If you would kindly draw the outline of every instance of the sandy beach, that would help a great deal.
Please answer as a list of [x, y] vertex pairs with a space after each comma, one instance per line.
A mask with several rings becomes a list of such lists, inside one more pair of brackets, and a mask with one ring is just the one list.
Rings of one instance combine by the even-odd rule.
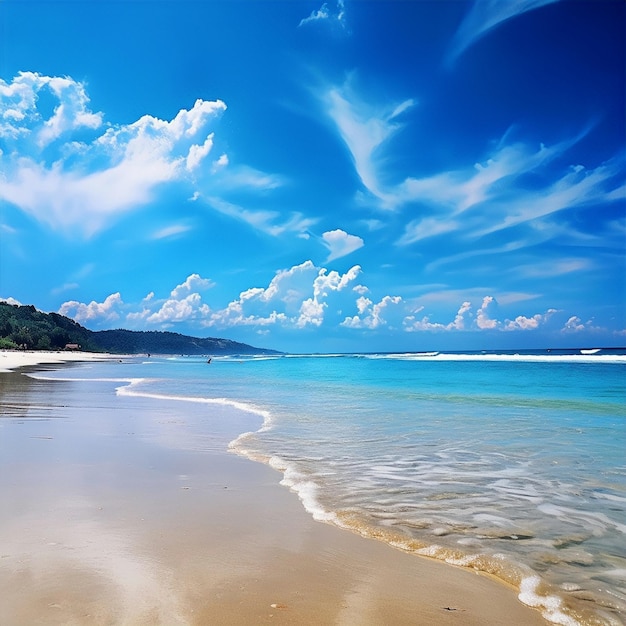
[[520, 603], [513, 590], [485, 576], [402, 552], [384, 544], [313, 520], [293, 493], [279, 485], [280, 473], [227, 451], [227, 443], [235, 434], [251, 427], [250, 416], [229, 414], [226, 429], [221, 408], [182, 411], [180, 406], [142, 398], [115, 398], [113, 386], [76, 390], [70, 382], [37, 380], [11, 370], [22, 366], [102, 358], [84, 353], [0, 353], [0, 444], [0, 623], [6, 626], [29, 624], [229, 624], [446, 625], [546, 624], [539, 613]]
[[62, 363], [119, 358], [107, 354], [76, 351], [32, 351], [0, 350], [0, 372], [7, 372], [22, 367], [44, 364], [58, 364]]

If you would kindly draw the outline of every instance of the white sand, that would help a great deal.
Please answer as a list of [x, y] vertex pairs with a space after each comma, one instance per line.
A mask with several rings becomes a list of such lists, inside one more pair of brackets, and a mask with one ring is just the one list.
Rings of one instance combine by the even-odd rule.
[[108, 359], [113, 358], [111, 354], [93, 353], [77, 351], [26, 351], [2, 350], [0, 353], [0, 372], [7, 372], [25, 366], [30, 366], [44, 364], [51, 364], [78, 361], [88, 361]]

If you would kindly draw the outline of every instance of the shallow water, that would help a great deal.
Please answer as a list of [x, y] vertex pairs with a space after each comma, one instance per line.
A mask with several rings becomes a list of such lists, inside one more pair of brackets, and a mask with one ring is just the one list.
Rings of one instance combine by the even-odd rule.
[[[379, 539], [406, 550], [488, 572], [518, 587], [521, 601], [540, 609], [547, 619], [560, 624], [620, 624], [626, 609], [626, 355], [604, 352], [588, 356], [578, 354], [466, 355], [363, 355], [326, 357], [214, 358], [210, 366], [203, 358], [134, 359], [118, 364], [89, 364], [43, 375], [79, 379], [109, 379], [121, 394], [218, 406], [228, 405], [255, 415], [260, 430], [241, 435], [230, 445], [235, 451], [270, 464], [284, 473], [283, 483], [295, 490], [313, 516]], [[219, 413], [224, 421], [233, 411]]]

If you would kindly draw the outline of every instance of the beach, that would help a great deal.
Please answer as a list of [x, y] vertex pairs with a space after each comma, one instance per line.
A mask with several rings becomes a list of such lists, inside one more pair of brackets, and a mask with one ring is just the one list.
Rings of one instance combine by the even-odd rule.
[[[506, 624], [546, 624], [539, 613], [520, 603], [514, 590], [482, 574], [416, 556], [312, 519], [294, 493], [279, 484], [281, 475], [269, 467], [228, 452], [228, 442], [242, 432], [258, 427], [255, 416], [218, 406], [211, 409], [208, 421], [203, 407], [184, 407], [150, 398], [115, 397], [115, 383], [92, 386], [64, 381], [36, 380], [14, 371], [0, 374], [1, 437], [0, 512], [0, 623], [9, 626], [23, 624]], [[50, 362], [52, 355], [14, 354], [1, 357], [4, 369]], [[55, 360], [89, 360], [89, 355], [54, 355]]]
[[17, 368], [45, 364], [56, 364], [74, 362], [93, 361], [116, 358], [120, 358], [119, 357], [106, 354], [67, 350], [63, 351], [34, 351], [0, 350], [0, 372], [8, 372]]

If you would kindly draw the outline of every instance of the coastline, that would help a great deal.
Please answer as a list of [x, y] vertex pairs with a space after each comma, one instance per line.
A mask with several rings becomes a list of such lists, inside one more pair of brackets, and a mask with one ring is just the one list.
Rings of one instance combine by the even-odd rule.
[[0, 372], [8, 372], [22, 367], [42, 365], [51, 365], [72, 362], [97, 361], [118, 358], [116, 355], [78, 351], [29, 351], [7, 350], [0, 350]]
[[[387, 545], [312, 519], [295, 495], [279, 485], [280, 474], [269, 467], [228, 452], [225, 444], [249, 425], [250, 418], [228, 408], [212, 409], [209, 415], [229, 418], [229, 433], [216, 432], [223, 419], [207, 425], [207, 411], [143, 398], [117, 398], [109, 384], [100, 395], [68, 390], [62, 380], [50, 385], [70, 408], [46, 406], [46, 417], [2, 413], [0, 497], [11, 504], [0, 516], [3, 567], [0, 578], [0, 621], [7, 625], [24, 623], [227, 624], [462, 624], [488, 625], [516, 623], [532, 626], [546, 623], [539, 613], [520, 603], [512, 589], [484, 575], [399, 551]], [[16, 373], [2, 374], [0, 408], [4, 408], [3, 396], [13, 403], [17, 386], [22, 398], [46, 398], [47, 389], [37, 391], [42, 383]], [[22, 359], [1, 358], [11, 369], [50, 362], [51, 353], [26, 353]], [[171, 441], [199, 431], [207, 442], [202, 451]], [[98, 359], [103, 355], [54, 353], [60, 362]], [[88, 414], [88, 427], [80, 425]]]

